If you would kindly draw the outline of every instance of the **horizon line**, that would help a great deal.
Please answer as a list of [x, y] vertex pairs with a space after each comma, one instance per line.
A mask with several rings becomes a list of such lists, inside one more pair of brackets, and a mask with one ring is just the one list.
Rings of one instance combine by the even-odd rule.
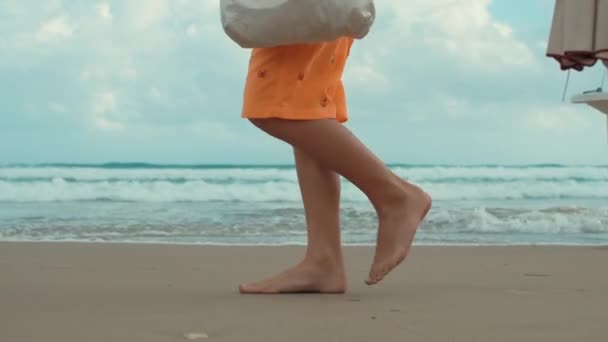
[[[58, 162], [28, 163], [0, 163], [0, 167], [45, 167], [98, 168], [273, 168], [287, 168], [295, 167], [295, 163], [168, 163], [146, 162], [122, 162], [110, 161], [108, 162], [88, 163], [76, 162], [72, 163]], [[608, 167], [608, 164], [585, 164], [545, 163], [414, 163], [388, 162], [384, 164], [390, 167], [541, 167], [545, 168], [556, 167], [596, 167], [601, 168]]]

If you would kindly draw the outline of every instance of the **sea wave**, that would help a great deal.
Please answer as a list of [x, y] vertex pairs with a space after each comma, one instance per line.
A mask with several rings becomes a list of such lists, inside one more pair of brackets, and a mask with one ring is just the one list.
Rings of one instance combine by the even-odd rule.
[[[263, 209], [254, 211], [219, 209], [207, 212], [193, 211], [191, 206], [174, 204], [167, 211], [149, 210], [145, 211], [133, 210], [124, 211], [125, 207], [106, 204], [101, 206], [78, 206], [78, 215], [68, 215], [71, 211], [67, 206], [59, 210], [37, 211], [37, 215], [7, 220], [0, 229], [0, 240], [45, 241], [99, 241], [122, 242], [128, 241], [221, 244], [266, 244], [301, 243], [306, 242], [305, 218], [302, 208]], [[523, 209], [482, 207], [468, 208], [439, 207], [432, 210], [421, 226], [417, 238], [418, 243], [486, 244], [537, 243], [608, 244], [608, 208], [552, 207], [541, 209]], [[347, 244], [374, 244], [376, 233], [376, 216], [371, 208], [344, 208], [342, 212], [343, 241]]]
[[[31, 167], [17, 166], [0, 168], [0, 201], [9, 202], [90, 201], [193, 202], [216, 201], [241, 201], [250, 202], [299, 201], [300, 197], [295, 170], [291, 167], [254, 167], [156, 168], [131, 167], [127, 168], [61, 167], [55, 166], [49, 167]], [[544, 199], [608, 199], [608, 167], [558, 167], [554, 166], [516, 167], [414, 167], [394, 166], [393, 170], [401, 176], [424, 187], [437, 200], [493, 200]], [[344, 181], [342, 198], [346, 201], [364, 201], [365, 197], [354, 186]]]

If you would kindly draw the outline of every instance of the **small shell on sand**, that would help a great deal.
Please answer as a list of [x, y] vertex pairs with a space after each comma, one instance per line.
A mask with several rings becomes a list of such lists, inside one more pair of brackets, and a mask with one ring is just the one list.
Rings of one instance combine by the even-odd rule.
[[194, 332], [196, 333], [185, 333], [184, 336], [187, 340], [196, 340], [203, 339], [207, 339], [210, 337], [205, 333], [198, 333]]

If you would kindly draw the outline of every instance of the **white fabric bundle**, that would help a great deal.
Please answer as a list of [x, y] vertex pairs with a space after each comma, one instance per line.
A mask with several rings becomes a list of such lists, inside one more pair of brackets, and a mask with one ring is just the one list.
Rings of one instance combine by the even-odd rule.
[[373, 0], [221, 0], [221, 20], [225, 33], [240, 46], [244, 48], [269, 47], [276, 46], [331, 41], [344, 36], [361, 39], [367, 35], [371, 28], [375, 19], [375, 8]]

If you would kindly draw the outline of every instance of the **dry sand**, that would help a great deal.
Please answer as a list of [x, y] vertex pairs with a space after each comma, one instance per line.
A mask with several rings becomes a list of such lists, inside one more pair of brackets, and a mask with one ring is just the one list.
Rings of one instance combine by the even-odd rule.
[[415, 247], [406, 264], [375, 288], [363, 284], [373, 250], [369, 248], [346, 248], [349, 288], [347, 295], [299, 295], [245, 296], [237, 293], [237, 283], [268, 275], [298, 260], [304, 250], [300, 247], [212, 247], [150, 245], [15, 243], [0, 243], [0, 342], [28, 341], [95, 342], [132, 341], [136, 342], [187, 341], [186, 333], [204, 334], [198, 341], [455, 341], [500, 342], [531, 341], [608, 342], [608, 247]]

